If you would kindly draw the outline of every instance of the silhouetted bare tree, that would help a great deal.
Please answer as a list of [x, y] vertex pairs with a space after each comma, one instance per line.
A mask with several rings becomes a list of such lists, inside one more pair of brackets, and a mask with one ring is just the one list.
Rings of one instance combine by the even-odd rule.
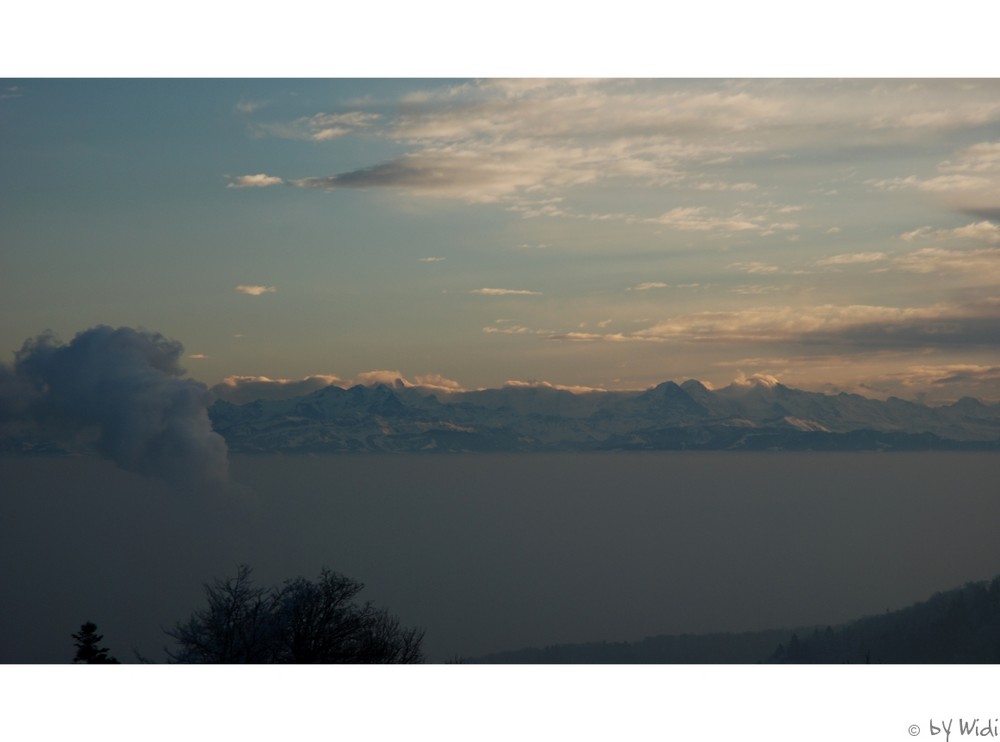
[[268, 589], [253, 586], [250, 567], [242, 565], [234, 577], [205, 586], [208, 606], [166, 632], [179, 644], [179, 649], [168, 653], [172, 661], [186, 663], [410, 663], [423, 661], [421, 647], [423, 631], [403, 628], [397, 619], [368, 602], [359, 605], [354, 599], [363, 588], [361, 583], [326, 569], [315, 582], [300, 577], [286, 582], [280, 587]]

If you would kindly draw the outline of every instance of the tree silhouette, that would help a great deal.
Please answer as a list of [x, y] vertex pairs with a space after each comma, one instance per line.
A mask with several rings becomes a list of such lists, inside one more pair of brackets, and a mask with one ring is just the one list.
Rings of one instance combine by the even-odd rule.
[[74, 663], [80, 662], [88, 664], [119, 664], [118, 660], [113, 657], [108, 656], [108, 648], [98, 647], [103, 640], [103, 635], [96, 634], [97, 626], [92, 622], [86, 622], [81, 627], [80, 632], [72, 634], [77, 650]]
[[298, 577], [270, 590], [253, 585], [250, 567], [243, 565], [238, 568], [236, 576], [205, 586], [208, 605], [166, 632], [180, 647], [168, 655], [172, 661], [184, 663], [410, 663], [423, 661], [421, 647], [423, 631], [403, 628], [397, 619], [368, 602], [360, 605], [354, 601], [363, 584], [325, 568], [316, 582]]

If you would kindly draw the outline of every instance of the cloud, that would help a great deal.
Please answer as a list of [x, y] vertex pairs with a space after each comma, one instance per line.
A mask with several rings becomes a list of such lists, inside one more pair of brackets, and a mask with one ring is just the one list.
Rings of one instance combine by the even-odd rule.
[[937, 195], [951, 208], [956, 211], [984, 218], [1000, 218], [1000, 142], [981, 142], [956, 152], [951, 159], [942, 161], [937, 168], [939, 174], [933, 177], [921, 178], [913, 175], [886, 179], [874, 179], [865, 182], [873, 187], [882, 190], [893, 191], [905, 189], [915, 189]]
[[[291, 182], [305, 188], [395, 188], [417, 195], [485, 202], [561, 194], [576, 187], [614, 181], [687, 188], [704, 192], [753, 193], [759, 186], [745, 178], [729, 181], [715, 175], [711, 168], [734, 163], [741, 166], [749, 156], [794, 159], [798, 150], [900, 145], [913, 146], [941, 136], [941, 132], [971, 129], [1000, 120], [995, 84], [984, 84], [972, 90], [955, 81], [926, 81], [920, 91], [910, 89], [910, 81], [700, 81], [695, 83], [649, 80], [604, 80], [530, 79], [499, 84], [494, 80], [442, 85], [401, 95], [390, 115], [364, 110], [310, 115], [286, 122], [259, 124], [255, 130], [264, 135], [319, 141], [361, 133], [404, 147], [402, 155], [344, 172], [297, 178]], [[943, 164], [942, 177], [976, 169], [963, 161]], [[968, 157], [987, 158], [990, 142], [969, 148]], [[927, 189], [954, 187], [958, 181], [927, 183]], [[358, 101], [359, 110], [372, 104]]]
[[800, 225], [790, 222], [771, 222], [763, 215], [748, 216], [739, 210], [727, 216], [710, 214], [705, 207], [677, 207], [657, 217], [642, 220], [670, 228], [685, 231], [757, 232], [764, 236], [768, 236], [776, 232], [795, 229]]
[[553, 331], [528, 327], [520, 325], [506, 325], [504, 326], [490, 325], [482, 328], [482, 332], [489, 334], [498, 334], [521, 335], [531, 334], [534, 335], [544, 335], [549, 334]]
[[894, 266], [906, 272], [929, 274], [934, 273], [974, 273], [983, 279], [1000, 279], [1000, 248], [986, 248], [967, 250], [956, 250], [928, 247], [900, 256], [893, 261]]
[[751, 274], [771, 274], [779, 272], [780, 269], [776, 266], [759, 262], [738, 262], [729, 264], [728, 268]]
[[649, 221], [675, 229], [687, 231], [697, 231], [720, 230], [733, 232], [744, 231], [758, 231], [762, 229], [761, 225], [750, 220], [739, 213], [726, 217], [711, 216], [706, 214], [707, 210], [703, 207], [677, 207], [654, 218]]
[[457, 381], [451, 379], [439, 374], [428, 374], [414, 376], [414, 386], [448, 392], [458, 392], [465, 391], [465, 388]]
[[412, 382], [397, 370], [374, 370], [360, 373], [353, 379], [345, 379], [336, 375], [324, 374], [309, 375], [301, 379], [269, 378], [265, 376], [229, 376], [211, 389], [212, 393], [218, 398], [234, 404], [244, 404], [258, 400], [285, 400], [307, 395], [330, 386], [334, 386], [346, 389], [357, 385], [370, 386], [381, 384], [392, 386], [414, 387], [446, 392], [465, 391], [460, 383], [439, 374], [417, 375]]
[[274, 293], [278, 290], [274, 286], [258, 285], [237, 285], [234, 290], [240, 293], [253, 296], [258, 296], [269, 293]]
[[315, 374], [297, 380], [287, 379], [272, 379], [265, 376], [228, 376], [210, 389], [217, 398], [236, 404], [243, 404], [260, 399], [267, 400], [278, 400], [302, 396], [332, 385], [345, 386], [346, 382], [334, 375]]
[[270, 105], [271, 102], [266, 100], [253, 100], [241, 99], [234, 107], [235, 110], [240, 113], [246, 115], [252, 114]]
[[669, 284], [661, 282], [643, 282], [627, 288], [626, 291], [647, 291], [655, 289], [669, 288]]
[[405, 386], [410, 385], [405, 379], [403, 374], [398, 370], [374, 370], [360, 373], [354, 379], [353, 384], [358, 385], [372, 386], [380, 384], [391, 386], [398, 384]]
[[269, 136], [285, 139], [321, 142], [336, 139], [373, 126], [381, 119], [381, 115], [375, 113], [359, 111], [340, 113], [318, 113], [311, 116], [301, 117], [290, 122], [274, 122], [254, 124], [251, 129], [252, 133], [258, 136]]
[[498, 288], [480, 288], [472, 290], [466, 293], [488, 296], [530, 295], [537, 296], [543, 293], [531, 290]]
[[591, 183], [630, 167], [630, 161], [608, 153], [594, 152], [583, 158], [578, 150], [524, 140], [487, 143], [459, 143], [447, 146], [428, 147], [379, 164], [330, 176], [301, 178], [290, 182], [297, 187], [323, 190], [381, 188], [405, 189], [417, 195], [455, 198], [472, 202], [493, 202], [520, 192], [541, 187], [567, 187]]
[[665, 341], [708, 342], [804, 343], [866, 347], [917, 347], [954, 346], [984, 347], [1000, 341], [1000, 300], [989, 299], [965, 304], [940, 304], [927, 307], [904, 308], [864, 305], [771, 306], [724, 312], [704, 312], [676, 317], [632, 334], [639, 339]]
[[717, 181], [713, 182], [701, 182], [697, 183], [692, 186], [695, 190], [714, 191], [749, 191], [757, 189], [757, 184], [750, 182], [737, 182], [731, 183]]
[[285, 181], [280, 177], [268, 175], [264, 173], [252, 174], [254, 175], [227, 176], [230, 181], [225, 188], [258, 188], [284, 184]]
[[874, 391], [892, 395], [916, 398], [926, 403], [953, 403], [962, 397], [972, 397], [982, 400], [1000, 400], [1000, 367], [977, 364], [927, 364], [909, 365], [898, 371], [876, 375], [868, 379], [860, 391], [869, 395]]
[[849, 253], [836, 255], [816, 261], [817, 266], [835, 266], [865, 264], [882, 261], [886, 260], [888, 256], [884, 253], [880, 252], [864, 252], [860, 253]]
[[427, 263], [441, 262], [446, 259], [443, 257], [424, 257], [422, 258], [418, 258], [418, 262]]
[[547, 334], [547, 339], [555, 341], [586, 342], [719, 343], [827, 346], [853, 352], [876, 349], [963, 348], [989, 348], [1000, 342], [1000, 299], [987, 298], [958, 304], [943, 303], [925, 307], [895, 307], [864, 305], [765, 306], [729, 311], [708, 311], [676, 316], [656, 323], [644, 329], [626, 333], [564, 332]]
[[94, 450], [128, 470], [159, 478], [180, 489], [209, 489], [224, 486], [228, 479], [227, 447], [223, 438], [213, 431], [206, 409], [213, 396], [202, 383], [180, 377], [184, 374], [178, 363], [184, 346], [157, 333], [125, 327], [98, 326], [77, 334], [67, 345], [47, 334], [28, 340], [16, 354], [13, 369], [0, 365], [0, 384], [22, 395], [18, 408], [3, 402], [8, 391], [0, 391], [0, 415], [6, 407], [14, 422], [34, 426], [70, 449]]
[[568, 385], [554, 384], [547, 381], [529, 380], [530, 381], [514, 380], [507, 380], [501, 385], [505, 388], [540, 388], [551, 389], [570, 392], [576, 394], [601, 393], [607, 392], [605, 388], [576, 385]]
[[914, 241], [915, 239], [932, 237], [940, 240], [955, 239], [961, 239], [990, 244], [1000, 244], [1000, 227], [987, 219], [976, 223], [972, 223], [965, 226], [950, 229], [934, 230], [928, 226], [921, 227], [912, 231], [901, 234], [900, 238], [906, 241]]
[[191, 359], [198, 360], [208, 359], [209, 355], [198, 353], [195, 354], [189, 354], [187, 357]]
[[413, 381], [408, 380], [399, 370], [375, 370], [358, 374], [351, 384], [358, 384], [368, 386], [380, 384], [392, 386], [414, 387], [446, 392], [455, 392], [464, 390], [461, 384], [456, 381], [439, 374], [431, 374], [416, 376]]
[[788, 286], [763, 285], [754, 284], [750, 285], [743, 285], [732, 288], [730, 292], [742, 295], [761, 295], [781, 292], [787, 290]]

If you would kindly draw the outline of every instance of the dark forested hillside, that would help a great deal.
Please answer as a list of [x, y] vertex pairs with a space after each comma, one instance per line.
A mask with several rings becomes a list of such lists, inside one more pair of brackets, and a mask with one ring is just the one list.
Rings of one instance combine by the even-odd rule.
[[855, 663], [860, 662], [883, 663], [1000, 663], [1000, 576], [988, 582], [971, 583], [957, 589], [935, 595], [928, 600], [902, 610], [860, 619], [847, 624], [805, 634], [796, 633], [776, 649], [768, 661], [782, 663]]
[[1000, 663], [1000, 576], [990, 581], [974, 583], [942, 593], [907, 608], [861, 619], [837, 626], [801, 628], [742, 633], [648, 637], [636, 642], [567, 644], [499, 653], [469, 660], [482, 663], [693, 664], [728, 663], [862, 663], [913, 664], [948, 663], [953, 664]]

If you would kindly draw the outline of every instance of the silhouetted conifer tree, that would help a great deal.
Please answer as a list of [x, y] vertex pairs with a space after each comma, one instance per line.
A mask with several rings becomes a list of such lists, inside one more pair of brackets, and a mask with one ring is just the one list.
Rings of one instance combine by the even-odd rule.
[[73, 661], [76, 663], [80, 662], [88, 664], [119, 664], [118, 660], [108, 655], [108, 649], [98, 646], [103, 640], [103, 635], [96, 634], [97, 626], [92, 622], [85, 622], [79, 632], [71, 635], [76, 640], [75, 645], [77, 649], [76, 655]]

